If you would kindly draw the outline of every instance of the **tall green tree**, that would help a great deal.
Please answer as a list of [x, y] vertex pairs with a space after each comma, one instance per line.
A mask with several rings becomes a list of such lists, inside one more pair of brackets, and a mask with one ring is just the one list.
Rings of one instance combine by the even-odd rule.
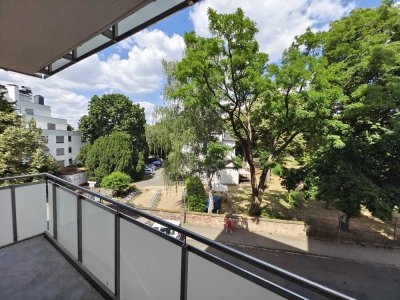
[[119, 171], [127, 174], [136, 180], [143, 174], [139, 174], [135, 171], [139, 161], [139, 152], [135, 151], [134, 142], [129, 134], [121, 132], [114, 132], [111, 134], [98, 138], [89, 149], [87, 155], [85, 164], [90, 178], [100, 183], [104, 177], [116, 171]]
[[50, 155], [48, 149], [41, 136], [41, 130], [37, 128], [33, 121], [26, 123], [24, 119], [16, 114], [14, 110], [13, 104], [8, 102], [0, 95], [0, 177], [47, 172], [53, 173], [59, 168], [54, 158]]
[[172, 97], [176, 90], [182, 86], [182, 83], [175, 79], [172, 74], [176, 67], [176, 62], [163, 62], [164, 74], [166, 81], [164, 88], [164, 98], [168, 104], [164, 107], [158, 107], [155, 114], [156, 124], [147, 126], [146, 131], [146, 136], [150, 151], [160, 154], [164, 153], [166, 157], [164, 165], [164, 177], [168, 183], [173, 183], [180, 180], [184, 177], [199, 173], [203, 170], [204, 157], [207, 153], [208, 145], [216, 140], [217, 135], [221, 133], [224, 127], [224, 123], [217, 111], [209, 107], [196, 104], [186, 106], [183, 100]]
[[[253, 201], [249, 211], [252, 216], [258, 214], [267, 180], [271, 170], [276, 164], [280, 164], [287, 155], [297, 151], [306, 138], [321, 134], [325, 127], [334, 125], [330, 120], [332, 116], [331, 103], [338, 92], [325, 80], [328, 75], [325, 71], [326, 60], [317, 56], [313, 51], [315, 41], [308, 39], [309, 45], [303, 48], [303, 43], [296, 42], [284, 53], [281, 65], [267, 65], [268, 55], [259, 51], [259, 47], [255, 37], [257, 30], [255, 23], [245, 17], [242, 10], [238, 9], [234, 14], [220, 15], [209, 9], [209, 27], [212, 34], [211, 38], [198, 37], [193, 33], [185, 34], [185, 40], [187, 48], [184, 58], [177, 66], [173, 74], [174, 79], [182, 83], [172, 95], [183, 100], [186, 107], [195, 104], [213, 108], [226, 120], [244, 152], [244, 158], [249, 166]], [[257, 181], [255, 159], [258, 154], [260, 159], [261, 175]]]
[[312, 157], [311, 161], [305, 168], [308, 172], [306, 187], [311, 195], [334, 205], [345, 213], [351, 218], [359, 213], [363, 204], [375, 215], [383, 219], [388, 218], [393, 207], [400, 204], [400, 93], [400, 6], [393, 6], [393, 1], [384, 1], [380, 7], [372, 9], [356, 9], [347, 17], [332, 23], [328, 31], [319, 35], [319, 41], [315, 48], [318, 54], [323, 56], [327, 61], [326, 68], [332, 75], [328, 80], [340, 89], [342, 95], [332, 105], [335, 118], [346, 126], [333, 128], [329, 133], [337, 138], [336, 142], [325, 142]]
[[265, 96], [271, 83], [266, 72], [268, 55], [259, 51], [259, 46], [255, 38], [257, 30], [254, 22], [244, 16], [243, 12], [240, 8], [234, 14], [221, 15], [210, 9], [208, 13], [210, 22], [208, 26], [213, 37], [209, 38], [199, 37], [193, 32], [185, 34], [186, 51], [183, 59], [178, 64], [173, 76], [182, 83], [172, 96], [184, 101], [185, 105], [200, 104], [207, 107], [211, 107], [218, 111], [221, 117], [226, 118], [233, 132], [243, 149], [244, 157], [250, 168], [253, 203], [249, 213], [257, 214], [260, 204], [254, 160], [255, 140], [253, 114], [256, 103]]
[[106, 94], [100, 97], [96, 95], [91, 98], [88, 109], [88, 115], [83, 116], [80, 120], [79, 124], [79, 128], [82, 132], [85, 139], [92, 144], [98, 138], [102, 136], [108, 135], [115, 131], [124, 132], [133, 137], [138, 151], [146, 151], [145, 126], [146, 123], [144, 109], [138, 104], [134, 104], [127, 96], [120, 94]]

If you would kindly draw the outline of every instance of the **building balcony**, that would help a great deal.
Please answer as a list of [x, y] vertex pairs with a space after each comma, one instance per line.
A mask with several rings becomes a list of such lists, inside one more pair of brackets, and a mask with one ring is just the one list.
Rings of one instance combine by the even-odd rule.
[[[191, 300], [206, 299], [353, 299], [347, 296], [255, 258], [225, 245], [211, 240], [130, 206], [70, 183], [60, 178], [46, 174], [0, 178], [0, 231], [0, 299], [172, 299], [186, 299]], [[156, 230], [149, 226], [153, 221], [180, 233], [183, 238], [177, 239]], [[206, 245], [208, 250], [201, 250], [187, 242], [187, 238]], [[93, 201], [91, 197], [101, 199], [101, 203]]]

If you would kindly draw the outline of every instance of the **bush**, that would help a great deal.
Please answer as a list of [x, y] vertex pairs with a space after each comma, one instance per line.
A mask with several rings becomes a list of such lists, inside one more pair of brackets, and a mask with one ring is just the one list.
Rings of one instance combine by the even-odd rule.
[[204, 187], [201, 181], [198, 177], [190, 177], [185, 180], [187, 194], [186, 195], [186, 206], [188, 210], [193, 211], [200, 212], [204, 212], [206, 209], [206, 195]]
[[90, 144], [86, 144], [81, 146], [79, 153], [76, 158], [76, 162], [79, 166], [80, 165], [84, 166], [86, 162], [87, 156], [90, 148]]
[[120, 195], [130, 186], [131, 180], [130, 176], [122, 172], [116, 171], [103, 178], [101, 182], [101, 187], [104, 188], [110, 189], [113, 191], [113, 195], [116, 196]]
[[120, 132], [115, 132], [110, 135], [98, 138], [89, 149], [85, 163], [90, 179], [99, 182], [101, 182], [104, 177], [115, 171], [119, 171], [127, 174], [135, 179], [135, 168], [137, 161], [137, 154], [131, 136], [128, 134]]
[[293, 191], [288, 194], [287, 195], [285, 200], [291, 205], [297, 207], [298, 207], [300, 203], [301, 197], [300, 193], [296, 191]]

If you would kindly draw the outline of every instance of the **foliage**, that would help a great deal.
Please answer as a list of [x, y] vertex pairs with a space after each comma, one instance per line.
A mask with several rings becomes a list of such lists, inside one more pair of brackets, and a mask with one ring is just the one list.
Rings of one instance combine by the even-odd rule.
[[101, 182], [101, 187], [104, 188], [110, 189], [113, 191], [113, 195], [116, 196], [120, 195], [122, 192], [128, 188], [131, 182], [131, 177], [128, 175], [124, 173], [119, 171], [116, 171], [103, 178]]
[[287, 194], [285, 200], [287, 202], [291, 205], [295, 207], [298, 207], [300, 205], [301, 197], [300, 193], [297, 191], [292, 191]]
[[96, 139], [103, 136], [108, 135], [115, 131], [120, 132], [124, 132], [130, 135], [135, 142], [135, 148], [140, 152], [146, 152], [147, 156], [147, 147], [145, 137], [145, 125], [146, 123], [144, 109], [139, 104], [135, 104], [127, 97], [121, 94], [106, 94], [100, 97], [96, 95], [91, 98], [88, 109], [88, 115], [83, 116], [80, 120], [79, 124], [79, 128], [82, 132], [84, 137], [89, 143], [93, 144]]
[[82, 145], [78, 154], [76, 158], [77, 164], [84, 165], [86, 164], [87, 155], [88, 155], [91, 145], [89, 144], [85, 144], [83, 145]]
[[204, 173], [206, 174], [208, 181], [208, 186], [211, 190], [211, 183], [213, 178], [217, 173], [219, 171], [225, 168], [227, 164], [231, 161], [227, 154], [232, 150], [229, 146], [217, 142], [213, 142], [208, 145], [206, 154], [204, 160], [202, 164], [204, 169]]
[[[14, 126], [8, 126], [0, 135], [0, 177], [14, 176], [16, 175], [40, 173], [46, 172], [53, 173], [58, 169], [58, 165], [54, 158], [48, 153], [47, 147], [40, 134], [41, 133], [40, 129], [37, 129], [35, 123], [32, 121], [26, 124], [23, 120], [19, 120]], [[13, 111], [11, 114], [15, 114]]]
[[299, 40], [307, 41], [310, 36], [318, 40], [314, 48], [317, 56], [322, 54], [326, 62], [326, 71], [331, 75], [327, 78], [340, 92], [333, 106], [333, 118], [345, 126], [331, 127], [326, 134], [332, 138], [321, 145], [312, 156], [310, 161], [304, 169], [306, 171], [305, 184], [308, 193], [318, 199], [326, 201], [352, 217], [359, 214], [361, 205], [365, 205], [374, 215], [382, 219], [388, 219], [394, 206], [400, 203], [400, 189], [398, 185], [400, 181], [400, 21], [400, 8], [391, 1], [386, 1], [377, 9], [356, 9], [347, 17], [332, 23], [328, 32], [317, 35], [301, 36]]
[[166, 159], [164, 166], [164, 177], [167, 183], [175, 183], [184, 177], [193, 175], [201, 171], [203, 167], [204, 156], [206, 155], [208, 145], [216, 140], [216, 136], [222, 132], [223, 128], [223, 121], [218, 113], [214, 110], [204, 106], [198, 105], [185, 106], [182, 100], [171, 97], [175, 90], [181, 86], [180, 82], [171, 76], [176, 67], [174, 62], [164, 62], [163, 64], [166, 83], [164, 90], [164, 97], [167, 101], [167, 106], [156, 108], [155, 118], [157, 121], [155, 125], [148, 125], [146, 128], [146, 137], [150, 151], [159, 156], [165, 155]]
[[206, 195], [203, 184], [202, 184], [201, 180], [197, 177], [188, 177], [185, 182], [186, 188], [186, 207], [189, 211], [204, 212], [206, 209]]
[[136, 175], [137, 179], [141, 179], [143, 178], [146, 165], [145, 166], [145, 161], [143, 152], [139, 152], [138, 157], [138, 161], [135, 168]]
[[87, 154], [86, 166], [90, 179], [99, 182], [101, 182], [104, 177], [115, 171], [119, 171], [127, 174], [135, 179], [137, 178], [136, 168], [138, 161], [138, 156], [137, 151], [134, 147], [131, 136], [128, 134], [120, 132], [113, 132], [112, 134], [98, 138], [90, 148]]

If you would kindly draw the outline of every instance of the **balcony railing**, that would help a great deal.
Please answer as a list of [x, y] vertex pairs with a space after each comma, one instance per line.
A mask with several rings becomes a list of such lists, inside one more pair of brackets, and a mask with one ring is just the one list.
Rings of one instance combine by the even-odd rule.
[[[309, 298], [348, 299], [352, 298], [229, 247], [172, 224], [140, 210], [71, 183], [49, 174], [37, 174], [33, 175], [2, 178], [0, 182], [6, 187], [0, 187], [0, 247], [6, 247], [10, 245], [38, 235], [45, 235], [46, 239], [66, 257], [69, 262], [106, 298], [113, 299], [230, 299], [305, 299]], [[174, 238], [156, 230], [137, 219], [138, 217], [161, 224], [178, 232], [185, 237], [183, 241]], [[236, 264], [188, 244], [185, 238], [190, 238], [207, 246], [214, 251], [233, 258], [241, 263]], [[276, 283], [251, 271], [244, 264], [272, 275], [279, 279]], [[88, 194], [102, 199], [103, 204], [93, 201], [81, 195]], [[17, 184], [22, 181], [32, 181], [28, 183]]]

